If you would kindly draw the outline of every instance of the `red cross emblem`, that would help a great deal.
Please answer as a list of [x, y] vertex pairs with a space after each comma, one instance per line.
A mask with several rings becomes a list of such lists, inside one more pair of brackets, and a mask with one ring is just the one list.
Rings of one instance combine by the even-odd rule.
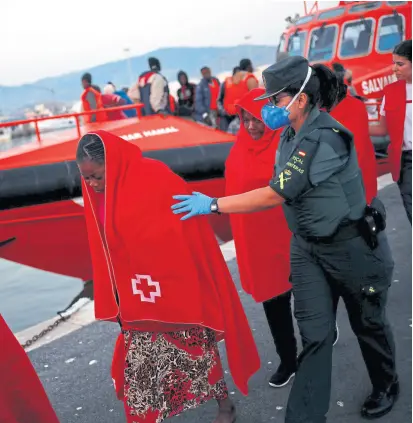
[[[156, 297], [161, 297], [161, 293], [160, 286], [159, 282], [152, 280], [151, 276], [147, 275], [140, 275], [136, 274], [136, 279], [132, 279], [132, 290], [134, 295], [140, 295], [141, 302], [148, 302], [155, 303]], [[154, 287], [154, 290], [150, 289]]]

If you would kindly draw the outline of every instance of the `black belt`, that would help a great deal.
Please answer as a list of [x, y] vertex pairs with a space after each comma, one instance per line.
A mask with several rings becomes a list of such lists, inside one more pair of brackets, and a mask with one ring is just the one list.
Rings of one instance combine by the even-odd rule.
[[335, 233], [333, 235], [321, 237], [311, 236], [305, 236], [299, 235], [306, 241], [312, 243], [331, 244], [331, 243], [343, 241], [355, 238], [361, 236], [360, 227], [360, 221], [352, 221], [344, 225], [339, 226]]

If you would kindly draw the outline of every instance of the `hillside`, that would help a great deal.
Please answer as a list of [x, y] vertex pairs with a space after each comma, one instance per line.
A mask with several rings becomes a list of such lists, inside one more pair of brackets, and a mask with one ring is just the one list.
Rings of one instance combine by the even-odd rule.
[[[162, 62], [162, 71], [169, 81], [175, 80], [178, 70], [184, 70], [192, 77], [198, 77], [201, 66], [209, 65], [215, 74], [235, 67], [241, 58], [249, 57], [255, 65], [260, 65], [273, 62], [275, 55], [275, 46], [241, 45], [229, 47], [179, 47], [163, 48], [143, 55], [130, 58], [134, 79], [147, 68], [147, 57], [156, 56]], [[5, 113], [10, 113], [11, 111], [46, 101], [73, 101], [79, 99], [82, 90], [80, 83], [81, 74], [87, 71], [92, 74], [94, 83], [102, 87], [107, 81], [111, 81], [120, 87], [129, 85], [130, 80], [128, 64], [126, 60], [120, 60], [54, 77], [50, 77], [39, 80], [34, 83], [17, 86], [0, 86], [0, 109]]]

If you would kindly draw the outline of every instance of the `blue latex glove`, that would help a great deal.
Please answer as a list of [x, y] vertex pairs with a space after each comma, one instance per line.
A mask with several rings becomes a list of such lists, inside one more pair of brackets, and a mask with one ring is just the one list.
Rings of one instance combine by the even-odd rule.
[[189, 212], [189, 213], [182, 217], [181, 220], [186, 220], [191, 217], [199, 215], [206, 215], [211, 214], [211, 205], [213, 198], [207, 196], [201, 193], [197, 192], [193, 192], [192, 195], [179, 195], [173, 196], [173, 199], [181, 201], [175, 204], [171, 207], [174, 214], [178, 214], [182, 213]]

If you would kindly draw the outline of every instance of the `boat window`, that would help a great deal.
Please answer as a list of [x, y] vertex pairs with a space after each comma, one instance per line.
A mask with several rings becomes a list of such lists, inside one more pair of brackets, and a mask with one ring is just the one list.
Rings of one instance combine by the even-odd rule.
[[297, 19], [294, 24], [297, 25], [302, 25], [307, 23], [313, 20], [314, 16], [315, 15], [307, 15], [309, 16], [304, 16], [300, 18]]
[[361, 4], [352, 6], [349, 11], [351, 13], [357, 13], [364, 12], [376, 9], [380, 7], [381, 6], [381, 2], [377, 1], [376, 2], [370, 1], [372, 2], [364, 2]]
[[371, 19], [364, 19], [350, 22], [343, 25], [342, 36], [340, 47], [340, 57], [346, 58], [349, 57], [355, 57], [367, 55], [371, 50], [371, 46], [373, 38], [374, 28], [374, 21]]
[[318, 17], [318, 20], [324, 20], [329, 19], [343, 15], [345, 11], [345, 9], [346, 8], [343, 7], [335, 9], [320, 13]]
[[286, 46], [285, 37], [283, 33], [280, 38], [279, 44], [278, 46], [277, 53], [285, 51], [285, 44]]
[[312, 31], [311, 35], [309, 53], [308, 57], [310, 62], [319, 61], [328, 61], [333, 57], [335, 49], [336, 40], [337, 26], [335, 25], [328, 26], [323, 26]]
[[402, 41], [404, 37], [404, 23], [403, 16], [399, 14], [392, 14], [394, 15], [384, 16], [380, 19], [378, 34], [377, 39], [377, 50], [381, 52], [387, 52], [392, 51], [394, 47]]
[[287, 52], [292, 56], [298, 56], [296, 55], [304, 56], [304, 51], [306, 39], [306, 36], [307, 32], [305, 31], [301, 31], [290, 35], [288, 42]]
[[407, 1], [389, 1], [387, 2], [388, 6], [393, 7], [401, 6], [406, 4], [409, 2]]

